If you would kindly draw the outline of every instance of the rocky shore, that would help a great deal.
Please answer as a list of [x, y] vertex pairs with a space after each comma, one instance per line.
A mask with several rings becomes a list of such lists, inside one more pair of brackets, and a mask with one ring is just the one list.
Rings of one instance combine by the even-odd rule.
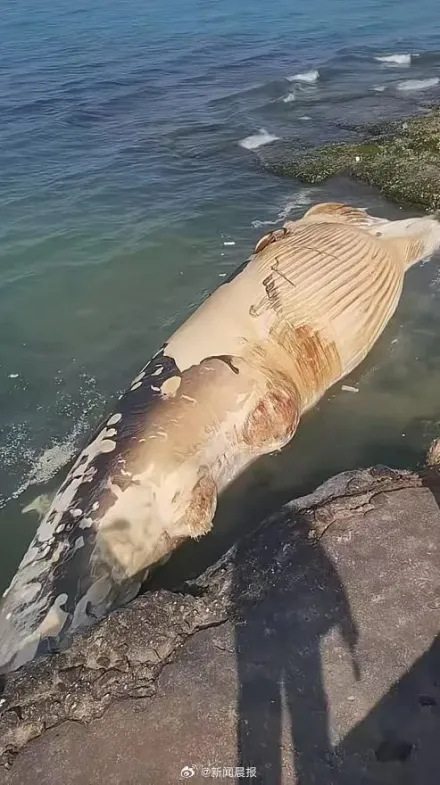
[[430, 210], [438, 210], [440, 206], [440, 109], [434, 108], [429, 113], [396, 121], [358, 127], [349, 129], [359, 135], [359, 141], [342, 142], [315, 148], [295, 149], [282, 160], [268, 163], [268, 168], [278, 174], [295, 178], [307, 184], [319, 184], [336, 175], [345, 174], [377, 187], [385, 195], [395, 201], [407, 203]]
[[6, 785], [98, 785], [150, 785], [176, 783], [187, 766], [192, 783], [220, 777], [231, 782], [244, 778], [252, 782], [351, 785], [355, 783], [434, 783], [438, 782], [440, 714], [439, 644], [440, 482], [435, 468], [414, 473], [379, 467], [337, 475], [308, 496], [286, 505], [192, 583], [175, 592], [161, 590], [147, 593], [80, 636], [69, 650], [32, 664], [4, 679], [0, 700], [0, 782]]

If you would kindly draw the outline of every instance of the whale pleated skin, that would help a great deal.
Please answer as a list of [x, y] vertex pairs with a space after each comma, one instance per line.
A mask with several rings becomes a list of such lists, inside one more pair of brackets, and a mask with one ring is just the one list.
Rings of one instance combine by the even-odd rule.
[[74, 631], [95, 621], [136, 595], [152, 568], [164, 561], [185, 539], [201, 537], [211, 529], [218, 498], [226, 486], [260, 456], [280, 449], [292, 439], [302, 414], [313, 406], [331, 386], [355, 368], [367, 355], [397, 308], [407, 267], [432, 255], [440, 245], [440, 224], [431, 216], [392, 222], [371, 216], [363, 209], [332, 203], [313, 206], [302, 218], [262, 237], [248, 260], [200, 306], [143, 368], [82, 451], [56, 495], [3, 598], [0, 613], [0, 670], [13, 670], [39, 653], [66, 643]]

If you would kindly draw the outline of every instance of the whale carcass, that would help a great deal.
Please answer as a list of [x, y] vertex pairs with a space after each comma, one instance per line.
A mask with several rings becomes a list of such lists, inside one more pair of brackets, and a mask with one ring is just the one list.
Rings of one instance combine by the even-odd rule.
[[303, 413], [312, 407], [331, 385], [355, 368], [364, 359], [398, 306], [406, 268], [440, 248], [440, 225], [432, 216], [392, 222], [370, 216], [365, 210], [331, 203], [314, 206], [300, 219], [262, 237], [250, 258], [200, 306], [143, 368], [80, 454], [54, 499], [3, 598], [0, 613], [0, 669], [12, 670], [53, 644], [133, 597], [153, 566], [166, 559], [186, 538], [197, 538], [210, 531], [219, 495], [249, 464], [262, 455], [282, 448], [293, 436]]

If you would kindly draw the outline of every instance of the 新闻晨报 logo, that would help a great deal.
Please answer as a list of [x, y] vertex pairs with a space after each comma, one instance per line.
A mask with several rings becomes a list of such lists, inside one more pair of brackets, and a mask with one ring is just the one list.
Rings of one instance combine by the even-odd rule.
[[195, 774], [195, 769], [193, 766], [189, 766], [185, 765], [181, 770], [180, 775], [182, 779], [187, 779], [193, 777]]

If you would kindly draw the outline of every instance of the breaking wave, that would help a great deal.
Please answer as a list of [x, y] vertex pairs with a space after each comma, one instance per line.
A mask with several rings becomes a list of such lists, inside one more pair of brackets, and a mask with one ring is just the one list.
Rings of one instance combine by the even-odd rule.
[[305, 83], [313, 84], [318, 80], [319, 76], [319, 71], [316, 69], [312, 69], [307, 71], [296, 74], [292, 76], [287, 77], [288, 81], [295, 82], [295, 81]]
[[397, 83], [397, 90], [402, 91], [416, 91], [428, 89], [433, 87], [439, 84], [440, 79], [437, 77], [431, 77], [433, 78], [408, 80]]
[[374, 59], [379, 62], [393, 66], [410, 66], [412, 61], [412, 55], [408, 53], [409, 54], [394, 54], [383, 56], [376, 56]]
[[249, 150], [253, 150], [257, 149], [262, 146], [277, 140], [280, 138], [268, 132], [263, 128], [261, 128], [258, 133], [249, 136], [243, 139], [238, 142], [239, 146]]

